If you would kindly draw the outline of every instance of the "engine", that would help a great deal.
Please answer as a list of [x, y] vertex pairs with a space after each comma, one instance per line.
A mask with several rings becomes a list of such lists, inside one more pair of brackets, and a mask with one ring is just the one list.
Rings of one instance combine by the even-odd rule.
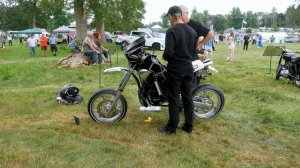
[[290, 75], [290, 74], [289, 70], [284, 67], [283, 66], [280, 72], [280, 75], [284, 77], [284, 78], [288, 78]]

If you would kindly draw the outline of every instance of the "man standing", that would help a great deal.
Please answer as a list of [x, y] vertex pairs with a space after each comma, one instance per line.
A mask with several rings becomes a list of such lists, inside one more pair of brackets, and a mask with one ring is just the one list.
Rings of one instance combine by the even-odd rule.
[[179, 6], [173, 6], [168, 9], [167, 16], [172, 27], [167, 30], [166, 35], [165, 42], [166, 46], [163, 55], [163, 59], [168, 62], [167, 67], [168, 74], [167, 79], [168, 94], [169, 104], [169, 120], [165, 127], [159, 129], [158, 131], [162, 133], [175, 134], [179, 121], [179, 116], [180, 94], [181, 93], [184, 111], [185, 119], [184, 125], [182, 126], [182, 130], [191, 134], [193, 126], [193, 112], [192, 89], [193, 68], [191, 62], [192, 58], [196, 51], [197, 39], [197, 35], [195, 31], [190, 27], [183, 22], [182, 18], [182, 14], [181, 10]]
[[54, 57], [55, 55], [56, 57], [57, 48], [56, 44], [57, 46], [57, 39], [52, 32], [50, 39], [49, 37], [50, 48], [51, 46], [51, 51]]
[[7, 39], [8, 39], [9, 46], [12, 46], [12, 41], [13, 39], [11, 35], [8, 35]]
[[34, 37], [32, 33], [29, 38], [27, 40], [27, 45], [29, 46], [30, 52], [30, 57], [34, 57], [35, 55], [35, 49], [37, 45], [37, 41]]
[[[197, 50], [200, 51], [202, 45], [207, 43], [209, 40], [214, 38], [213, 32], [209, 29], [203, 26], [200, 22], [190, 19], [188, 15], [188, 8], [182, 5], [180, 6], [182, 13], [182, 18], [183, 22], [190, 26], [195, 31], [196, 31], [198, 39], [197, 46]], [[197, 54], [196, 52], [192, 60], [194, 60], [198, 59]], [[200, 37], [202, 36], [204, 37], [203, 40], [200, 40], [199, 37]]]
[[41, 37], [40, 38], [40, 43], [42, 52], [42, 56], [45, 57], [46, 57], [47, 46], [48, 44], [48, 40], [44, 32], [43, 32]]
[[243, 38], [244, 40], [243, 50], [248, 50], [249, 40], [250, 38], [246, 33]]

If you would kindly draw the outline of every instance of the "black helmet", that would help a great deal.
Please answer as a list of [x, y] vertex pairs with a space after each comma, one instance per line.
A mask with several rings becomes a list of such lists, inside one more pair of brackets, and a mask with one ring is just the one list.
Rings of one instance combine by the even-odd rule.
[[68, 85], [63, 86], [62, 90], [58, 92], [56, 98], [59, 103], [64, 104], [78, 104], [82, 102], [83, 101], [83, 97], [79, 94], [79, 89], [75, 86], [71, 84], [66, 84]]

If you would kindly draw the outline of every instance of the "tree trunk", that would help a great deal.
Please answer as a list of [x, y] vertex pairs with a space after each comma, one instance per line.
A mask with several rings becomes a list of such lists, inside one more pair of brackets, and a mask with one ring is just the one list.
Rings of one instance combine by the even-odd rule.
[[100, 41], [106, 42], [105, 33], [105, 28], [104, 19], [98, 19], [100, 20], [96, 23], [95, 28], [96, 26], [96, 30], [98, 33], [99, 31], [102, 37], [102, 40]]
[[36, 18], [37, 4], [37, 0], [34, 0], [32, 6], [33, 4], [32, 18], [32, 27], [35, 28], [36, 28]]
[[76, 22], [76, 26], [77, 40], [80, 40], [78, 41], [82, 42], [87, 34], [87, 16], [84, 4], [85, 1], [83, 0], [74, 0], [74, 13]]

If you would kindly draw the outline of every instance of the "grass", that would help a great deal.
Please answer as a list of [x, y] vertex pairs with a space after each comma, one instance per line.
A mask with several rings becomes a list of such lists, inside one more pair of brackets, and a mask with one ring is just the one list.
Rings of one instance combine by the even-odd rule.
[[[272, 76], [266, 75], [269, 70], [269, 57], [262, 57], [264, 49], [259, 49], [254, 46], [249, 45], [249, 51], [242, 51], [241, 46], [237, 47], [235, 62], [231, 64], [226, 62], [226, 58], [229, 54], [227, 44], [217, 44], [214, 56], [214, 67], [221, 72], [209, 77], [203, 82], [216, 84], [224, 91], [226, 100], [225, 106], [221, 114], [217, 118], [206, 120], [196, 120], [194, 132], [190, 135], [178, 130], [177, 136], [168, 136], [157, 133], [157, 128], [163, 126], [168, 120], [167, 107], [158, 113], [142, 112], [138, 111], [137, 87], [133, 79], [129, 81], [123, 94], [127, 100], [129, 106], [127, 115], [121, 122], [110, 124], [96, 123], [89, 116], [87, 112], [87, 103], [90, 96], [100, 88], [116, 88], [122, 77], [121, 73], [106, 74], [100, 73], [99, 67], [60, 68], [57, 64], [58, 60], [69, 55], [71, 51], [64, 45], [59, 46], [58, 56], [53, 57], [49, 50], [46, 57], [42, 57], [38, 47], [36, 58], [29, 58], [29, 49], [25, 46], [19, 46], [16, 41], [13, 46], [0, 51], [0, 124], [0, 167], [81, 167], [120, 167], [124, 168], [139, 167], [145, 168], [160, 167], [254, 167], [300, 167], [300, 123], [299, 88], [290, 83], [286, 85], [284, 79], [276, 80], [274, 74], [278, 57], [272, 57]], [[66, 83], [72, 83], [79, 87], [80, 91], [84, 98], [83, 104], [64, 106], [57, 103], [55, 99], [56, 92]], [[112, 55], [113, 66], [126, 66], [127, 62], [119, 50]], [[289, 49], [300, 51], [300, 44], [283, 44]], [[80, 116], [81, 123], [78, 127], [74, 122], [74, 115]], [[144, 118], [148, 116], [154, 117], [152, 123], [144, 123]], [[101, 67], [101, 72], [110, 65], [106, 64]], [[108, 48], [115, 48], [114, 44], [106, 44]], [[155, 53], [161, 58], [161, 52]]]

